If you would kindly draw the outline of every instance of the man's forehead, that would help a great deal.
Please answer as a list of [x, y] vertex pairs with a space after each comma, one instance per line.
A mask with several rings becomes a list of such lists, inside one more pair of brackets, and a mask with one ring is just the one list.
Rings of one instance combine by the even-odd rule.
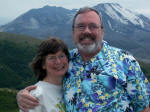
[[90, 22], [95, 23], [100, 22], [100, 20], [99, 16], [96, 12], [92, 11], [88, 11], [83, 13], [78, 14], [75, 20], [75, 23], [79, 24], [80, 23], [84, 22], [82, 21], [86, 22]]
[[86, 15], [88, 16], [95, 15], [93, 16], [98, 16], [99, 18], [99, 16], [96, 12], [92, 11], [88, 11], [78, 14], [76, 18], [82, 16]]

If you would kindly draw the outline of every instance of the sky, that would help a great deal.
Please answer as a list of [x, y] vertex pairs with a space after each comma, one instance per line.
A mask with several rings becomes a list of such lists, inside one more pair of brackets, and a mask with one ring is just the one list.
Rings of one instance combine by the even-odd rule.
[[68, 9], [79, 8], [85, 6], [94, 6], [101, 3], [118, 3], [125, 8], [130, 9], [132, 11], [141, 13], [149, 17], [150, 19], [150, 0], [0, 0], [0, 17], [2, 18], [6, 18], [13, 19], [26, 12], [30, 10], [31, 9], [36, 8], [40, 8], [46, 5], [53, 6], [60, 6]]

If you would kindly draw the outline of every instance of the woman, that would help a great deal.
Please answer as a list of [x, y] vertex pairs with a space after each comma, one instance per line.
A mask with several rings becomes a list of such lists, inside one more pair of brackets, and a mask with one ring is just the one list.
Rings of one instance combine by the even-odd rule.
[[34, 109], [28, 111], [31, 112], [65, 112], [65, 107], [62, 96], [62, 80], [64, 76], [67, 72], [68, 68], [68, 64], [69, 54], [67, 46], [59, 39], [53, 38], [49, 38], [45, 40], [39, 45], [37, 54], [33, 59], [33, 60], [30, 65], [32, 69], [38, 80], [38, 81], [35, 85], [38, 87], [34, 90], [33, 90], [30, 92], [31, 94], [39, 99], [39, 106], [38, 106]]

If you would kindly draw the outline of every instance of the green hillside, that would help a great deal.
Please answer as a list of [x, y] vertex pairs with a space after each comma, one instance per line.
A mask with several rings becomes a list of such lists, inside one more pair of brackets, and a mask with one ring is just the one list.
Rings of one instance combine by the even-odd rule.
[[139, 61], [139, 63], [141, 67], [142, 70], [150, 82], [150, 64], [142, 63], [144, 62]]
[[4, 88], [2, 88], [4, 89], [0, 88], [0, 112], [18, 112], [18, 108], [16, 100], [16, 95], [17, 91], [15, 90], [8, 89]]
[[[16, 95], [17, 91], [15, 90], [18, 90], [34, 83], [35, 83], [35, 78], [33, 74], [28, 65], [29, 63], [32, 59], [36, 52], [37, 45], [42, 41], [35, 38], [23, 35], [18, 35], [7, 33], [2, 33], [1, 31], [0, 36], [0, 112], [18, 112], [18, 109], [16, 101]], [[143, 71], [150, 81], [150, 64], [146, 64], [142, 62], [140, 62], [141, 67]], [[5, 89], [8, 88], [10, 89]]]
[[36, 52], [37, 45], [38, 45], [41, 40], [40, 40], [30, 37], [22, 35], [18, 35], [7, 33], [0, 33], [0, 77], [1, 75], [0, 82], [0, 88], [5, 88], [20, 89], [25, 87], [26, 86], [35, 82], [35, 79], [33, 74], [28, 65], [29, 63], [32, 59]]
[[[41, 40], [31, 37], [23, 35], [19, 35], [8, 33], [0, 32], [0, 77], [1, 75], [0, 82], [0, 88], [6, 88], [19, 89], [23, 88], [28, 85], [35, 83], [35, 79], [33, 74], [31, 70], [28, 66], [36, 52], [37, 45], [41, 42]], [[141, 67], [143, 71], [149, 79], [150, 73], [150, 64], [146, 64], [142, 62], [140, 62]]]

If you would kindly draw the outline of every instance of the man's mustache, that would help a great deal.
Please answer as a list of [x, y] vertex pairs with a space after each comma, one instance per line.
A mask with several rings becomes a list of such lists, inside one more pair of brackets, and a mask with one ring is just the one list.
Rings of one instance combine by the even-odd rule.
[[89, 39], [94, 40], [96, 39], [96, 36], [91, 34], [82, 34], [84, 35], [80, 36], [79, 41], [81, 41], [85, 39]]

